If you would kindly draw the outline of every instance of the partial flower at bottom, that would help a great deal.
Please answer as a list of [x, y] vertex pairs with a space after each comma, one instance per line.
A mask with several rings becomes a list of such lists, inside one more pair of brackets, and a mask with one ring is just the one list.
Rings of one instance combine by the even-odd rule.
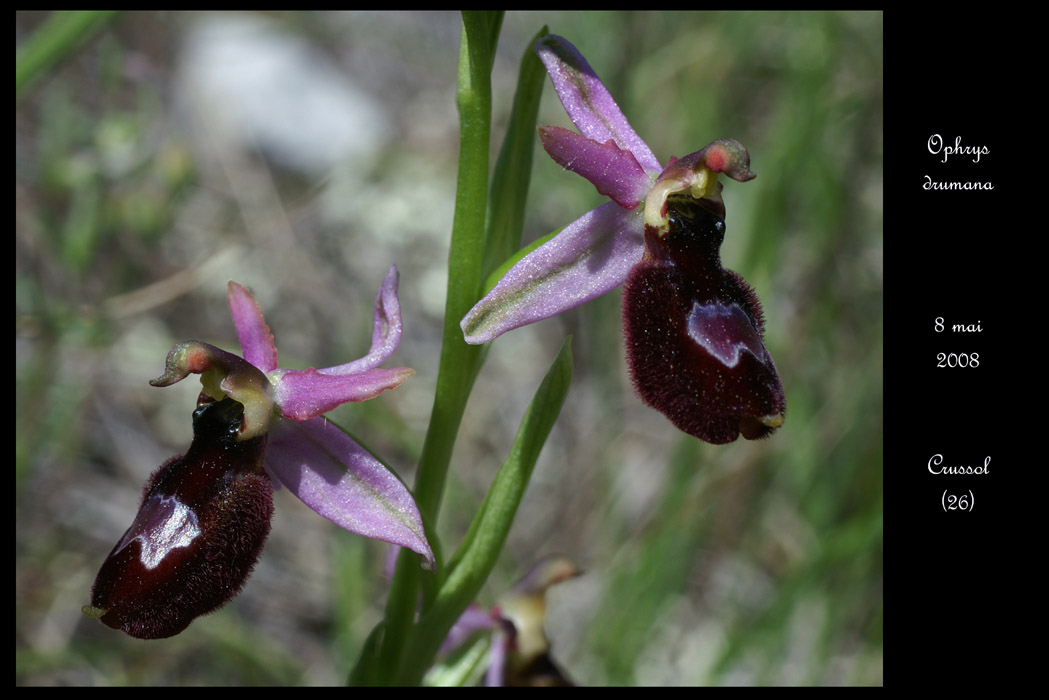
[[487, 668], [484, 675], [484, 684], [490, 686], [573, 686], [572, 682], [551, 655], [551, 646], [546, 634], [547, 608], [547, 593], [550, 587], [574, 577], [581, 573], [572, 560], [562, 555], [550, 555], [542, 559], [486, 612], [474, 602], [463, 614], [450, 631], [442, 647], [442, 655], [452, 655], [454, 651], [465, 647], [476, 634], [491, 633]]

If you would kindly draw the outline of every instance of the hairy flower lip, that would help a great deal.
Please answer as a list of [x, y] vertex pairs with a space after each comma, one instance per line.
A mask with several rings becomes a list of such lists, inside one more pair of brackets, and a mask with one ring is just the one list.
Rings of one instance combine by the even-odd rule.
[[220, 401], [207, 402], [194, 410], [194, 439], [186, 453], [166, 461], [149, 478], [134, 520], [103, 562], [92, 588], [91, 604], [83, 608], [84, 613], [139, 639], [161, 639], [180, 633], [195, 619], [225, 605], [243, 586], [268, 538], [273, 510], [271, 482], [262, 469], [262, 459], [267, 443], [267, 434], [245, 441], [236, 440], [243, 417], [243, 406], [230, 396]]
[[769, 436], [783, 421], [785, 397], [774, 361], [763, 343], [763, 317], [759, 297], [740, 275], [722, 267], [719, 252], [724, 236], [724, 220], [703, 203], [684, 195], [670, 198], [669, 232], [663, 237], [649, 227], [646, 238], [646, 258], [631, 273], [623, 294], [623, 318], [629, 368], [636, 392], [645, 403], [663, 413], [678, 429], [712, 444], [726, 444], [742, 437], [753, 440]]

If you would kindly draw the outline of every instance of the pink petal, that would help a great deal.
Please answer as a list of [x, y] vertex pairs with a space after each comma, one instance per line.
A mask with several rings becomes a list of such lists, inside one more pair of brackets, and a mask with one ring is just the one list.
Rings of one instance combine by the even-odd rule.
[[238, 283], [231, 281], [228, 284], [228, 302], [241, 346], [243, 358], [266, 374], [278, 368], [277, 352], [272, 334], [257, 303], [249, 291]]
[[271, 429], [265, 460], [268, 471], [313, 510], [348, 531], [408, 548], [424, 556], [432, 569], [436, 561], [427, 540], [420, 513], [408, 489], [394, 474], [338, 427], [320, 417], [302, 422], [277, 420]]
[[415, 372], [409, 368], [383, 369], [372, 369], [352, 374], [331, 375], [312, 368], [305, 370], [284, 370], [269, 375], [275, 400], [284, 416], [296, 420], [304, 420], [319, 416], [344, 403], [368, 400], [387, 390], [398, 386]]
[[395, 266], [391, 266], [376, 295], [374, 315], [372, 343], [368, 355], [352, 362], [341, 365], [319, 370], [321, 373], [338, 375], [355, 373], [381, 365], [398, 347], [402, 331], [402, 325], [398, 295], [398, 285], [399, 275]]
[[573, 45], [561, 36], [547, 35], [536, 42], [536, 51], [546, 67], [558, 95], [570, 118], [583, 136], [599, 143], [604, 143], [611, 139], [622, 149], [631, 152], [642, 167], [654, 176], [662, 170], [661, 164], [644, 141], [636, 134], [605, 86], [585, 59]]
[[600, 193], [611, 198], [618, 204], [627, 209], [634, 209], [645, 197], [652, 186], [653, 182], [631, 153], [618, 147], [612, 139], [602, 144], [586, 138], [570, 130], [555, 126], [539, 127], [540, 138], [545, 149], [554, 160], [565, 168], [581, 175], [593, 183]]
[[554, 316], [604, 294], [625, 282], [632, 267], [641, 259], [644, 250], [642, 213], [625, 210], [614, 202], [608, 202], [584, 215], [561, 231], [557, 236], [527, 255], [508, 271], [496, 286], [467, 313], [460, 324], [467, 342], [473, 344], [485, 343], [512, 329]]

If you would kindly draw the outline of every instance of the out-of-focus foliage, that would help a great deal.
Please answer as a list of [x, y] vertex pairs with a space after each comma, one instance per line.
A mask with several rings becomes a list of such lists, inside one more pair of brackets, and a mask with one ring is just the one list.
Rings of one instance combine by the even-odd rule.
[[[178, 638], [150, 643], [129, 639], [80, 615], [97, 568], [130, 520], [149, 472], [189, 444], [193, 387], [150, 388], [172, 343], [193, 337], [237, 349], [224, 298], [227, 279], [249, 285], [282, 333], [282, 367], [360, 356], [370, 341], [370, 298], [390, 263], [399, 265], [405, 332], [396, 360], [418, 372], [401, 390], [333, 414], [410, 482], [429, 414], [437, 365], [457, 151], [454, 93], [459, 35], [457, 14], [351, 12], [244, 15], [123, 13], [25, 88], [16, 107], [16, 678], [18, 684], [321, 684], [341, 682], [382, 610], [384, 548], [320, 522], [286, 494], [277, 493], [273, 536], [241, 597]], [[595, 67], [635, 128], [664, 162], [725, 136], [747, 145], [757, 180], [726, 184], [727, 232], [722, 258], [755, 286], [765, 306], [767, 342], [783, 377], [788, 403], [786, 424], [769, 440], [716, 447], [682, 435], [634, 396], [624, 367], [617, 293], [546, 322], [512, 332], [494, 343], [463, 420], [439, 530], [447, 549], [457, 545], [513, 438], [520, 416], [567, 332], [574, 334], [575, 378], [485, 595], [504, 590], [545, 553], [565, 552], [586, 572], [550, 591], [548, 631], [557, 660], [577, 682], [591, 684], [880, 684], [882, 671], [882, 16], [877, 13], [534, 13], [506, 14], [493, 76], [494, 144], [500, 142], [524, 44], [543, 24], [572, 41]], [[540, 149], [534, 158], [526, 241], [563, 226], [603, 200], [586, 181], [557, 167]], [[19, 45], [48, 18], [45, 12], [16, 13]], [[548, 86], [538, 122], [569, 125]], [[232, 71], [237, 64], [264, 69], [261, 76]]]

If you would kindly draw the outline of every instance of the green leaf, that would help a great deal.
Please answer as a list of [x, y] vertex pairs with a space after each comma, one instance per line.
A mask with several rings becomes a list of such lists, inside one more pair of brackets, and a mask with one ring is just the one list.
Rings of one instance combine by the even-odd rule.
[[546, 71], [532, 47], [537, 40], [549, 33], [545, 25], [529, 42], [522, 58], [509, 124], [492, 179], [489, 210], [488, 230], [484, 255], [483, 274], [488, 275], [494, 266], [507, 258], [512, 252], [520, 247], [525, 214], [525, 209], [531, 176], [537, 118]]

